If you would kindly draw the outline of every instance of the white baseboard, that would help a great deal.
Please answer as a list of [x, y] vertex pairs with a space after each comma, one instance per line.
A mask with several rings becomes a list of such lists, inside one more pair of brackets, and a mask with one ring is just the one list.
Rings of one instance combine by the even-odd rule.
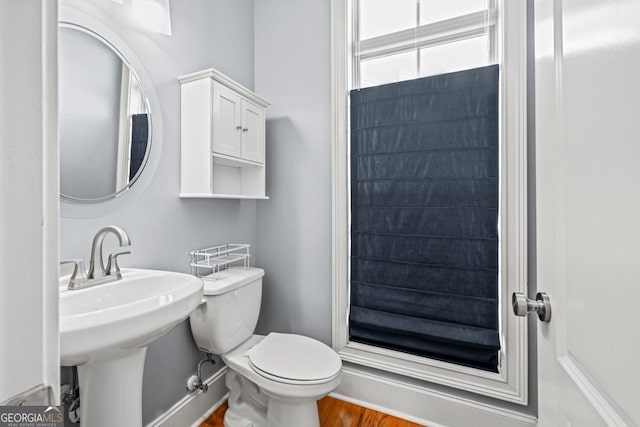
[[[465, 427], [471, 425], [475, 427], [531, 427], [537, 424], [537, 418], [517, 412], [453, 395], [359, 371], [355, 369], [346, 367], [343, 371], [343, 382], [330, 396], [419, 424], [431, 427]], [[200, 391], [187, 395], [166, 412], [147, 425], [147, 427], [182, 427], [186, 426], [197, 427], [227, 399], [228, 393], [225, 384], [225, 375], [228, 368], [224, 367], [205, 381], [209, 388], [207, 394]]]
[[344, 374], [342, 384], [330, 395], [336, 398], [423, 425], [431, 427], [464, 427], [472, 425], [476, 427], [531, 427], [537, 425], [537, 418], [495, 406], [481, 403], [457, 396], [401, 382], [362, 372], [352, 368], [344, 368]]
[[226, 366], [204, 381], [208, 386], [208, 390], [206, 394], [199, 390], [186, 396], [175, 404], [167, 411], [151, 422], [145, 427], [184, 427], [186, 426], [197, 427], [217, 409], [227, 399], [228, 393], [225, 383], [225, 375], [228, 369]]

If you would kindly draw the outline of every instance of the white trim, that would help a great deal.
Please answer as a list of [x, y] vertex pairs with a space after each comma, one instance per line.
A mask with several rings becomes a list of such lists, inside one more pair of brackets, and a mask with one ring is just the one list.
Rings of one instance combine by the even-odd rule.
[[209, 387], [207, 393], [204, 393], [200, 390], [186, 396], [176, 403], [167, 411], [145, 426], [147, 427], [183, 427], [188, 426], [197, 427], [228, 399], [228, 391], [225, 384], [225, 376], [228, 369], [225, 365], [224, 367], [204, 381]]
[[349, 305], [348, 298], [348, 291], [344, 285], [348, 275], [348, 258], [349, 254], [348, 239], [349, 227], [348, 160], [349, 156], [348, 149], [347, 107], [348, 103], [348, 62], [350, 63], [346, 42], [349, 38], [349, 32], [347, 0], [332, 0], [331, 41], [331, 133], [332, 161], [332, 312], [332, 346], [338, 352], [348, 340], [346, 325]]
[[121, 69], [121, 82], [119, 116], [118, 122], [119, 126], [117, 150], [116, 181], [116, 189], [123, 188], [129, 184], [130, 163], [131, 143], [131, 131], [130, 129], [132, 125], [129, 121], [130, 93], [130, 86], [132, 74], [127, 63], [123, 61]]
[[501, 64], [500, 134], [501, 148], [500, 175], [500, 195], [501, 201], [500, 236], [500, 264], [501, 268], [500, 289], [500, 325], [503, 338], [501, 354], [505, 368], [504, 373], [506, 380], [518, 393], [516, 403], [528, 404], [528, 335], [527, 324], [513, 314], [511, 306], [511, 296], [514, 292], [527, 294], [528, 264], [527, 239], [528, 212], [527, 205], [527, 90], [526, 7], [526, 1], [498, 0], [499, 13], [497, 55]]
[[349, 362], [386, 371], [403, 375], [407, 377], [423, 380], [469, 391], [495, 398], [516, 403], [522, 403], [517, 389], [510, 387], [504, 375], [449, 363], [425, 358], [409, 354], [354, 342], [346, 345], [339, 353], [343, 361]]
[[224, 74], [212, 68], [208, 69], [177, 77], [179, 81], [182, 84], [208, 77], [220, 83], [238, 93], [248, 99], [256, 103], [261, 107], [266, 108], [271, 104], [249, 89], [240, 84]]
[[412, 28], [360, 41], [356, 56], [361, 59], [368, 59], [437, 45], [465, 39], [485, 34], [496, 25], [497, 15], [496, 8], [487, 10], [423, 25], [416, 29]]
[[496, 55], [501, 65], [500, 90], [501, 127], [500, 196], [501, 201], [500, 234], [502, 242], [500, 252], [500, 285], [501, 299], [499, 311], [502, 339], [499, 373], [493, 373], [356, 343], [349, 343], [347, 326], [349, 299], [348, 283], [349, 229], [348, 99], [349, 77], [347, 70], [353, 69], [350, 40], [354, 24], [348, 5], [349, 0], [332, 0], [332, 196], [333, 200], [332, 223], [333, 243], [332, 253], [333, 307], [332, 338], [333, 348], [338, 351], [343, 360], [524, 405], [528, 405], [528, 355], [526, 322], [522, 322], [511, 313], [509, 298], [512, 292], [526, 292], [527, 275], [526, 108], [526, 5], [524, 1], [498, 0], [495, 21], [498, 44]]
[[491, 404], [481, 403], [452, 394], [434, 390], [427, 387], [417, 386], [367, 373], [346, 366], [343, 370], [343, 380], [341, 385], [329, 396], [423, 425], [431, 427], [459, 426], [472, 424], [476, 427], [529, 427], [537, 424], [537, 418]]
[[[56, 285], [59, 275], [59, 224], [60, 220], [59, 207], [59, 166], [58, 79], [57, 47], [59, 30], [57, 21], [58, 5], [45, 1], [42, 5], [41, 23], [42, 27], [42, 86], [44, 98], [42, 108], [42, 193], [42, 259], [43, 279], [41, 284], [43, 288], [42, 297], [43, 358], [44, 384], [52, 390], [49, 403], [60, 403], [60, 376], [59, 299], [59, 293]], [[22, 308], [23, 303], [11, 298], [10, 303]], [[12, 243], [11, 251], [19, 254], [19, 247]], [[18, 111], [25, 111], [13, 103], [13, 108]], [[10, 203], [15, 208], [4, 195], [2, 203]], [[30, 190], [17, 186], [20, 190], [28, 193]], [[30, 256], [31, 263], [35, 263], [33, 252]], [[24, 143], [24, 134], [21, 134], [20, 143]], [[29, 168], [31, 177], [37, 175]], [[20, 366], [13, 366], [14, 369], [20, 370]], [[19, 272], [15, 264], [11, 267]], [[24, 78], [30, 78], [23, 71]], [[29, 94], [22, 92], [22, 97]], [[21, 280], [25, 277], [20, 272]]]
[[583, 370], [570, 355], [558, 357], [559, 363], [577, 387], [584, 395], [593, 407], [602, 418], [608, 426], [627, 427], [632, 427], [633, 420], [625, 420], [620, 416], [623, 412], [616, 404], [607, 397], [606, 393], [602, 390], [589, 378], [585, 374]]

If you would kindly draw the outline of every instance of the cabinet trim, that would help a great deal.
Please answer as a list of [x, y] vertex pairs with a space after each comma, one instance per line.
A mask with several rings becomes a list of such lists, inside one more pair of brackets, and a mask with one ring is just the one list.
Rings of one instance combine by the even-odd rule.
[[237, 157], [227, 155], [216, 152], [213, 152], [212, 155], [215, 163], [232, 166], [236, 166], [241, 167], [245, 166], [252, 167], [260, 167], [264, 166], [264, 163], [254, 161]]
[[222, 73], [214, 69], [210, 68], [202, 71], [192, 73], [178, 77], [179, 82], [182, 84], [208, 77], [222, 84], [235, 91], [249, 100], [264, 108], [268, 107], [270, 105], [267, 101], [260, 97], [252, 91], [238, 83]]
[[247, 199], [264, 200], [268, 200], [270, 196], [262, 196], [244, 195], [224, 194], [220, 193], [208, 194], [194, 194], [182, 193], [178, 196], [181, 198], [198, 198], [221, 199]]

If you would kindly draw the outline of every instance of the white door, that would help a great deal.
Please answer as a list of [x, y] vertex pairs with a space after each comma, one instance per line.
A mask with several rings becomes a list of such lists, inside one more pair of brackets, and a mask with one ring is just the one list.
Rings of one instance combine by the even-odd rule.
[[538, 324], [539, 426], [640, 426], [640, 316], [637, 305], [640, 300], [640, 0], [540, 0], [535, 2], [536, 61], [536, 167], [537, 289], [551, 294], [552, 321]]
[[58, 203], [59, 197], [58, 174], [57, 77], [56, 38], [58, 27], [57, 1], [32, 1], [26, 2], [0, 1], [0, 405], [15, 405], [20, 404], [43, 405], [59, 402], [59, 374], [60, 370], [58, 326]]
[[249, 160], [261, 163], [264, 162], [265, 126], [265, 114], [264, 109], [257, 106], [245, 100], [242, 100], [242, 119], [243, 129], [241, 154], [243, 159]]

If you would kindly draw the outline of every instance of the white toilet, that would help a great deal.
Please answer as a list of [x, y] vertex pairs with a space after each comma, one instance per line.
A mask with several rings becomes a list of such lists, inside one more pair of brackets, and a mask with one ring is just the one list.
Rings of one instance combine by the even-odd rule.
[[190, 316], [191, 329], [196, 343], [201, 350], [219, 355], [230, 369], [226, 377], [226, 384], [230, 392], [224, 423], [226, 427], [319, 427], [317, 401], [335, 389], [342, 379], [342, 363], [336, 352], [319, 341], [301, 335], [270, 333], [267, 337], [253, 334], [258, 318], [261, 302], [263, 269], [255, 268], [233, 267], [216, 274], [216, 279], [204, 280], [204, 296], [206, 303], [198, 307]]

